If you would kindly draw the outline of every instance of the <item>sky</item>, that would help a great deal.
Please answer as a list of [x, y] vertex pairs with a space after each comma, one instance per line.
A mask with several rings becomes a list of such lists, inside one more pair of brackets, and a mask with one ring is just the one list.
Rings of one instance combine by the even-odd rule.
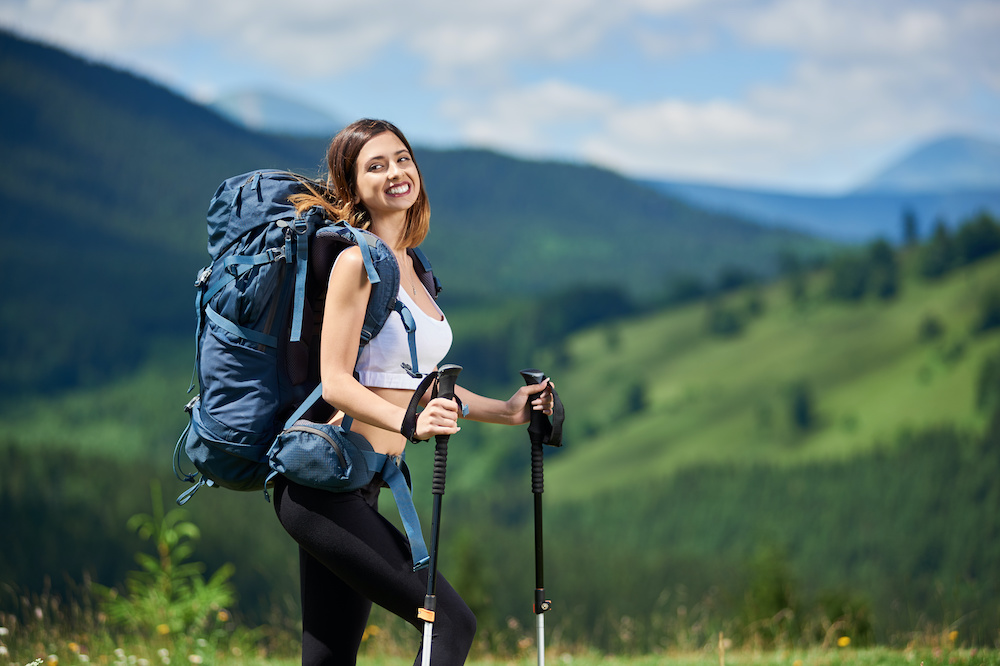
[[849, 190], [928, 139], [957, 134], [1000, 140], [1000, 0], [494, 0], [415, 0], [404, 4], [321, 0], [0, 0], [0, 27], [145, 76], [199, 103], [244, 90], [267, 90], [349, 121], [361, 117], [381, 117], [396, 123], [414, 144], [439, 147], [486, 147], [516, 156], [594, 164], [634, 177], [691, 181], [790, 191], [833, 193]]

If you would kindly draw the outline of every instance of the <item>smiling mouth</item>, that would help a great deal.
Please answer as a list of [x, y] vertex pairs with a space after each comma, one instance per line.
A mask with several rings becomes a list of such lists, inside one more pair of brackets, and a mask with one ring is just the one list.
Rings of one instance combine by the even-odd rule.
[[401, 183], [390, 188], [385, 192], [391, 196], [399, 196], [404, 195], [409, 193], [410, 189], [410, 183]]

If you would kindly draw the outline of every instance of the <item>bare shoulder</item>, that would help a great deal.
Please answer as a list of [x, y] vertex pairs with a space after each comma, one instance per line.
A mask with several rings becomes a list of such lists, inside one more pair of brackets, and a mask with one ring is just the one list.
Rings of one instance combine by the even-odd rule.
[[360, 248], [356, 246], [350, 246], [341, 252], [334, 263], [329, 279], [330, 286], [338, 285], [345, 288], [350, 285], [361, 286], [362, 282], [367, 283], [367, 276]]

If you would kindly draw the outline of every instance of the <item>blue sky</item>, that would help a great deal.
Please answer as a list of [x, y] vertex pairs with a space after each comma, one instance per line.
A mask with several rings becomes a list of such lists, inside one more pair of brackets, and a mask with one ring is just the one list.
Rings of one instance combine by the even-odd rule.
[[1000, 139], [1000, 0], [512, 0], [480, 4], [454, 0], [384, 3], [307, 0], [0, 0], [0, 26], [151, 78], [202, 103], [244, 89], [268, 89], [346, 120], [368, 115], [393, 120], [417, 145], [490, 147], [514, 155], [598, 164], [635, 177], [676, 179], [802, 191], [831, 192], [847, 190], [922, 141], [949, 133]]

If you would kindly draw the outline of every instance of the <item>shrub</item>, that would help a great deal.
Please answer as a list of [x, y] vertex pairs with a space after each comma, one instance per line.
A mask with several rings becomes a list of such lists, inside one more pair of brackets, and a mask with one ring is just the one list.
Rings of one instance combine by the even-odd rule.
[[992, 289], [983, 296], [980, 302], [980, 307], [978, 315], [973, 327], [973, 333], [984, 333], [994, 329], [1000, 327], [1000, 290]]

